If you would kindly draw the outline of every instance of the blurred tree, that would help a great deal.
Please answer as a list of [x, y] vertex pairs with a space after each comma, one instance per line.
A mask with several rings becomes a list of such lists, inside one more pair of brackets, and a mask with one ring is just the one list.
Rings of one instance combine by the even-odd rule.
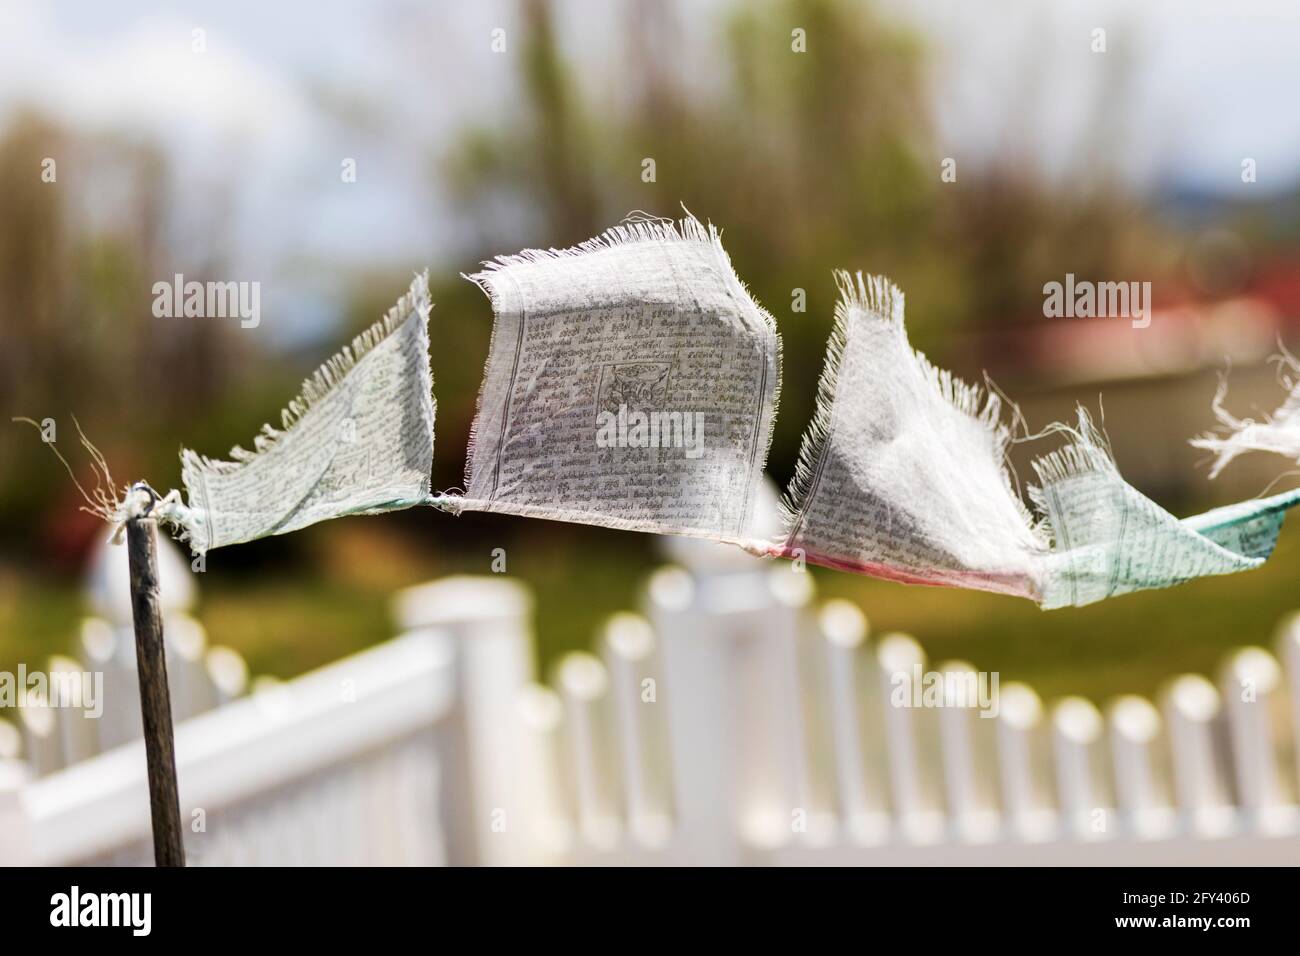
[[[549, 2], [524, 0], [522, 10], [527, 32], [521, 63], [522, 115], [506, 115], [499, 126], [469, 131], [443, 167], [466, 206], [499, 204], [506, 195], [523, 210], [528, 233], [550, 246], [582, 241], [634, 209], [675, 216], [681, 205], [728, 228], [727, 243], [739, 273], [775, 314], [789, 313], [793, 288], [806, 289], [811, 321], [783, 322], [788, 360], [785, 421], [805, 422], [830, 320], [832, 265], [867, 267], [904, 281], [932, 217], [934, 188], [920, 164], [929, 128], [924, 114], [920, 49], [913, 37], [879, 21], [865, 5], [834, 0], [787, 0], [741, 7], [728, 19], [723, 46], [728, 67], [721, 90], [710, 92], [688, 78], [673, 7], [637, 0], [627, 3], [618, 93], [602, 96], [573, 82]], [[511, 234], [483, 235], [486, 250], [507, 252], [522, 245], [516, 219]], [[779, 429], [774, 458], [792, 459], [799, 428]], [[810, 53], [794, 51], [791, 30], [805, 29]], [[642, 181], [642, 161], [656, 159], [656, 182]]]
[[[493, 125], [469, 130], [443, 167], [466, 209], [510, 207], [517, 212], [480, 235], [485, 253], [512, 251], [525, 244], [562, 246], [586, 239], [632, 210], [677, 216], [680, 204], [727, 228], [727, 246], [739, 273], [780, 322], [785, 343], [786, 385], [772, 458], [773, 473], [785, 478], [812, 403], [834, 299], [831, 267], [886, 273], [907, 292], [909, 330], [922, 348], [947, 342], [937, 333], [963, 326], [1014, 322], [1041, 310], [1042, 283], [1069, 270], [1083, 277], [1129, 275], [1155, 255], [1159, 244], [1143, 209], [1116, 186], [1111, 156], [1124, 139], [1123, 100], [1129, 77], [1122, 51], [1114, 51], [1062, 186], [1043, 181], [1027, 166], [1009, 126], [1005, 152], [984, 164], [964, 164], [957, 184], [942, 184], [926, 86], [929, 62], [918, 36], [879, 17], [872, 4], [847, 0], [776, 0], [738, 5], [725, 19], [719, 50], [721, 81], [711, 85], [689, 60], [675, 4], [626, 0], [618, 83], [576, 83], [548, 0], [521, 0], [527, 34], [520, 64], [520, 107]], [[790, 315], [795, 288], [806, 291], [807, 315]], [[656, 159], [656, 182], [641, 181], [644, 158]], [[1054, 68], [1032, 51], [1023, 72]], [[963, 371], [976, 373], [981, 357], [969, 355]]]
[[[14, 416], [56, 419], [59, 449], [77, 465], [84, 464], [71, 414], [115, 465], [162, 476], [176, 471], [174, 437], [201, 415], [228, 386], [241, 345], [222, 323], [160, 320], [152, 315], [154, 281], [170, 281], [174, 270], [163, 251], [177, 237], [168, 216], [168, 171], [159, 147], [135, 141], [72, 133], [30, 112], [15, 119], [0, 137], [0, 167], [11, 172], [11, 187], [0, 193], [0, 406], [6, 413], [0, 439], [0, 525], [24, 527], [68, 486], [51, 477], [59, 472], [53, 457], [40, 453], [36, 435], [7, 421]], [[186, 223], [186, 230], [201, 236], [213, 268], [219, 267], [220, 239], [199, 223]], [[96, 169], [96, 183], [114, 186], [88, 195], [84, 170]], [[52, 181], [41, 178], [46, 158], [56, 160]]]

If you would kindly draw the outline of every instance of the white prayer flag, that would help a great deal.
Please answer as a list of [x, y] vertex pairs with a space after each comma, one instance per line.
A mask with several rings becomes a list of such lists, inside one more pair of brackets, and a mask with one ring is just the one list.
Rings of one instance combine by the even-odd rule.
[[231, 452], [232, 461], [211, 460], [187, 449], [181, 453], [188, 508], [181, 525], [194, 552], [298, 529], [313, 523], [347, 514], [370, 514], [427, 503], [433, 450], [435, 409], [428, 356], [429, 303], [426, 273], [415, 278], [407, 294], [380, 320], [322, 366], [282, 412], [280, 430], [265, 424], [251, 452], [236, 446]]
[[483, 510], [643, 531], [745, 541], [770, 441], [780, 382], [780, 342], [772, 317], [752, 299], [734, 273], [716, 230], [690, 218], [681, 222], [637, 220], [625, 223], [573, 249], [525, 252], [496, 260], [470, 278], [488, 294], [496, 317], [468, 455], [465, 496], [438, 500], [448, 511]]
[[796, 474], [784, 501], [784, 553], [817, 563], [904, 582], [963, 586], [1029, 597], [1037, 597], [1036, 559], [1048, 551], [1048, 541], [1014, 491], [1004, 460], [1011, 433], [1002, 422], [999, 396], [967, 384], [933, 365], [909, 345], [903, 322], [904, 294], [884, 278], [836, 272], [840, 293], [826, 364], [820, 379], [815, 417], [802, 444]]

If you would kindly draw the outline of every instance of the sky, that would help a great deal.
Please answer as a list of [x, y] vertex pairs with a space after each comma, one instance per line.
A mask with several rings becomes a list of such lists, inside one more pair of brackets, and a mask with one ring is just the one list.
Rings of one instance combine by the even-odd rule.
[[[438, 185], [436, 158], [464, 122], [492, 122], [516, 94], [515, 63], [490, 49], [492, 29], [515, 30], [519, 14], [513, 0], [453, 4], [388, 0], [366, 3], [192, 2], [105, 4], [96, 0], [0, 0], [0, 118], [31, 104], [61, 122], [86, 130], [138, 136], [159, 143], [173, 160], [177, 203], [226, 203], [236, 258], [228, 267], [242, 277], [267, 266], [292, 274], [295, 263], [337, 263], [350, 269], [404, 268], [458, 261], [457, 221]], [[1286, 0], [1150, 2], [883, 0], [882, 9], [926, 34], [933, 66], [931, 93], [943, 151], [974, 163], [1014, 159], [1050, 177], [1068, 175], [1080, 150], [1102, 157], [1138, 190], [1182, 188], [1230, 195], [1240, 187], [1240, 160], [1256, 159], [1260, 192], [1290, 188], [1300, 176], [1300, 114], [1289, 93], [1300, 86], [1300, 5]], [[595, 96], [617, 97], [621, 4], [590, 0], [559, 0], [558, 32], [579, 79]], [[683, 38], [673, 68], [703, 86], [717, 81], [720, 14], [731, 6], [724, 0], [677, 3]], [[1079, 142], [1099, 89], [1120, 56], [1132, 75], [1113, 125], [1099, 124], [1107, 143]], [[334, 290], [316, 283], [277, 304], [293, 314], [279, 326], [289, 338], [328, 322]], [[339, 166], [346, 157], [357, 161], [357, 183], [342, 186]], [[1093, 29], [1106, 29], [1107, 53], [1092, 52]], [[196, 28], [203, 31], [204, 53], [193, 51]], [[223, 181], [235, 184], [231, 195], [216, 189]]]
[[[997, 150], [997, 138], [1019, 131], [1024, 149], [1049, 173], [1068, 167], [1068, 151], [1077, 148], [1092, 95], [1111, 67], [1108, 56], [1123, 56], [1132, 79], [1123, 98], [1129, 129], [1118, 129], [1118, 172], [1140, 187], [1165, 191], [1181, 188], [1228, 194], [1238, 191], [1242, 158], [1256, 159], [1260, 192], [1288, 190], [1300, 177], [1300, 112], [1289, 97], [1300, 83], [1300, 5], [1290, 0], [1144, 0], [1140, 3], [1075, 0], [1005, 0], [974, 4], [957, 0], [889, 1], [885, 6], [922, 27], [936, 51], [937, 78], [933, 96], [942, 131], [953, 149]], [[1107, 53], [1092, 53], [1092, 30], [1106, 29]]]

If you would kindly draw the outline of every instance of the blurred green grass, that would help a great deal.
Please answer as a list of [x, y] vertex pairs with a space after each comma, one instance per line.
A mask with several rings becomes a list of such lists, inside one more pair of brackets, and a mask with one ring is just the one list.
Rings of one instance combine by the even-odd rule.
[[983, 670], [1000, 671], [1002, 681], [1025, 680], [1047, 698], [1076, 693], [1100, 703], [1120, 693], [1154, 694], [1169, 678], [1189, 671], [1215, 677], [1227, 650], [1247, 644], [1272, 645], [1281, 621], [1300, 606], [1300, 527], [1285, 528], [1275, 555], [1261, 569], [1236, 575], [1202, 579], [1171, 589], [1122, 596], [1087, 607], [1043, 611], [1026, 601], [987, 594], [941, 589], [913, 589], [831, 573], [818, 573], [820, 594], [854, 599], [866, 612], [876, 635], [899, 629], [918, 638], [932, 661], [960, 658]]
[[[544, 524], [544, 531], [523, 532], [506, 517], [488, 515], [424, 525], [415, 538], [395, 514], [384, 518], [349, 518], [303, 532], [310, 557], [289, 568], [253, 574], [224, 574], [219, 550], [200, 582], [199, 614], [213, 642], [237, 648], [255, 673], [289, 677], [394, 636], [389, 602], [399, 588], [449, 574], [488, 574], [493, 546], [482, 532], [505, 535], [509, 574], [528, 583], [536, 599], [535, 630], [539, 672], [545, 677], [564, 652], [593, 647], [597, 631], [609, 614], [639, 607], [644, 580], [661, 561], [652, 537], [590, 528]], [[1247, 644], [1272, 644], [1281, 620], [1300, 607], [1300, 529], [1285, 528], [1275, 556], [1261, 570], [1195, 581], [1173, 589], [1124, 596], [1085, 608], [1042, 611], [1028, 601], [977, 592], [904, 586], [813, 567], [818, 598], [845, 597], [865, 610], [875, 637], [899, 629], [918, 638], [933, 663], [957, 657], [1009, 680], [1025, 680], [1047, 698], [1076, 693], [1101, 703], [1120, 693], [1155, 694], [1165, 681], [1185, 671], [1215, 676], [1228, 649]], [[79, 620], [85, 612], [79, 588], [73, 582], [55, 586], [10, 568], [0, 576], [0, 668], [13, 669], [20, 660], [33, 668], [56, 651], [74, 651]], [[467, 544], [456, 546], [458, 526], [471, 526]]]

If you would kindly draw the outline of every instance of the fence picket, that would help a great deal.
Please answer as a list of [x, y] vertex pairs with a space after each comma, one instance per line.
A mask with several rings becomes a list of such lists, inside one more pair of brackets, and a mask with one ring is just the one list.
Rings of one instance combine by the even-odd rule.
[[1176, 823], [1167, 750], [1169, 743], [1159, 711], [1147, 699], [1134, 695], [1124, 695], [1112, 701], [1108, 708], [1109, 736], [1117, 801], [1126, 829], [1136, 837], [1146, 839], [1161, 838], [1171, 833]]
[[1240, 804], [1250, 818], [1249, 825], [1266, 832], [1284, 832], [1294, 827], [1296, 812], [1291, 782], [1282, 777], [1279, 755], [1279, 738], [1287, 732], [1279, 706], [1285, 709], [1283, 673], [1277, 660], [1263, 648], [1249, 647], [1234, 651], [1223, 664], [1221, 684], [1230, 735], [1232, 763]]
[[527, 862], [534, 865], [559, 863], [572, 848], [576, 830], [576, 815], [565, 743], [562, 700], [551, 689], [541, 684], [530, 683], [520, 690], [517, 707], [522, 736], [526, 743], [521, 749], [527, 763], [522, 769], [524, 778], [533, 781], [532, 799], [525, 804], [523, 822], [526, 836]]
[[939, 713], [940, 738], [944, 785], [954, 838], [971, 842], [987, 842], [996, 838], [1000, 822], [997, 795], [995, 740], [992, 718], [981, 716], [979, 709], [979, 676], [973, 665], [962, 661], [948, 661], [937, 668], [944, 677], [943, 706]]
[[57, 693], [66, 696], [65, 700], [55, 701], [58, 705], [54, 710], [61, 753], [60, 766], [68, 766], [95, 755], [99, 750], [99, 735], [95, 717], [91, 716], [95, 692], [93, 678], [88, 680], [81, 664], [73, 658], [55, 654], [50, 659], [47, 667], [52, 695]]
[[168, 617], [165, 627], [166, 660], [174, 721], [178, 722], [218, 706], [218, 694], [206, 667], [207, 639], [206, 632], [201, 623], [184, 612], [175, 612]]
[[521, 861], [527, 853], [518, 819], [529, 782], [519, 780], [519, 768], [527, 762], [520, 749], [526, 745], [517, 716], [518, 692], [535, 677], [531, 624], [532, 595], [519, 581], [496, 576], [454, 576], [404, 590], [394, 600], [394, 615], [405, 630], [437, 629], [450, 639], [455, 667], [456, 700], [451, 765], [445, 767], [443, 797], [473, 825], [449, 836], [448, 855], [454, 864], [506, 864]]
[[1024, 683], [1010, 682], [1002, 688], [997, 731], [998, 753], [1003, 802], [1005, 809], [1004, 828], [1010, 837], [1030, 841], [1046, 840], [1054, 833], [1056, 825], [1055, 799], [1048, 767], [1050, 760], [1041, 700], [1034, 690]]
[[1089, 701], [1080, 697], [1066, 697], [1057, 702], [1052, 710], [1053, 745], [1062, 823], [1081, 839], [1101, 839], [1114, 835], [1114, 814], [1102, 751], [1104, 723], [1100, 711]]
[[888, 807], [888, 763], [880, 730], [884, 705], [876, 672], [874, 656], [867, 647], [868, 621], [856, 605], [841, 599], [826, 602], [818, 617], [819, 627], [826, 643], [831, 727], [835, 750], [839, 805], [848, 836], [860, 844], [880, 843], [888, 837], [890, 826]]
[[663, 708], [658, 699], [658, 687], [662, 680], [653, 629], [648, 621], [639, 615], [624, 613], [613, 616], [605, 625], [601, 642], [611, 682], [611, 695], [615, 711], [621, 761], [621, 789], [625, 796], [629, 836], [648, 847], [662, 847], [671, 836], [672, 820], [667, 728]]
[[1235, 813], [1231, 805], [1229, 786], [1217, 736], [1217, 727], [1222, 709], [1219, 694], [1212, 683], [1200, 675], [1182, 675], [1170, 684], [1164, 695], [1164, 711], [1170, 734], [1176, 796], [1185, 826], [1192, 832], [1207, 836], [1217, 836], [1230, 832], [1235, 826]]
[[622, 817], [614, 736], [611, 731], [613, 715], [607, 670], [597, 657], [584, 652], [572, 652], [562, 659], [557, 669], [557, 678], [564, 706], [579, 818], [579, 830], [585, 841], [597, 849], [612, 849], [620, 839]]
[[924, 690], [915, 683], [924, 677], [926, 657], [919, 644], [908, 635], [893, 633], [883, 637], [875, 649], [884, 706], [884, 732], [889, 760], [892, 801], [900, 834], [909, 841], [922, 844], [937, 842], [942, 838], [945, 823], [939, 766], [938, 725], [936, 709], [919, 705], [914, 696]]

